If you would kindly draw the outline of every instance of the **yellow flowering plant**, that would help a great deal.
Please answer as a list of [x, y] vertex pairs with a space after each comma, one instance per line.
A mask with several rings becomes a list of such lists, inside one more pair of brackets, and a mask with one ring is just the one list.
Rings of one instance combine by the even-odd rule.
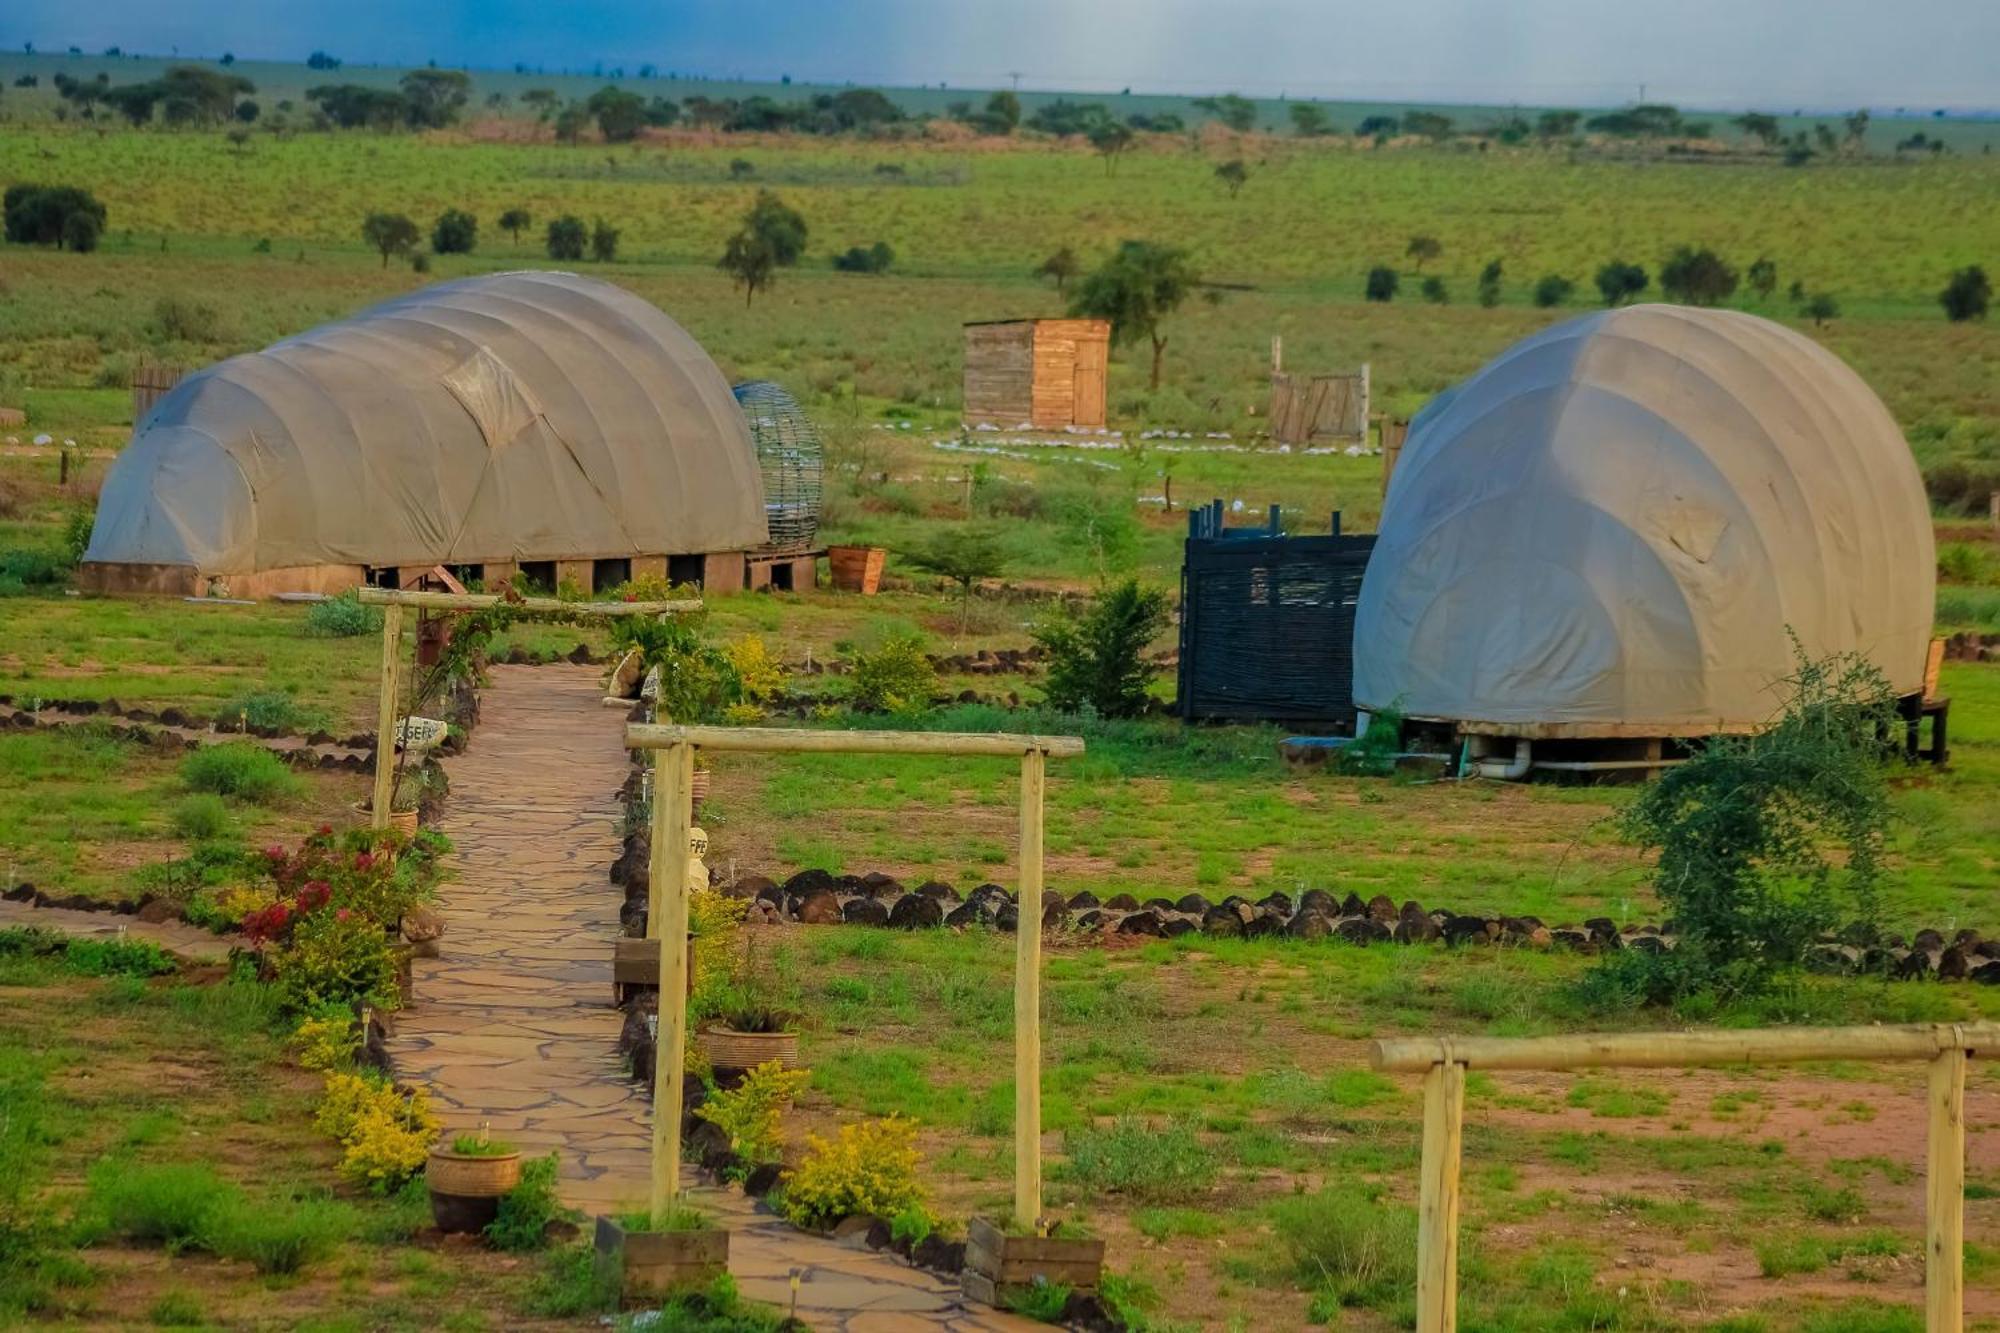
[[776, 1060], [763, 1063], [751, 1070], [736, 1088], [711, 1094], [694, 1114], [716, 1125], [729, 1136], [731, 1149], [748, 1167], [780, 1160], [783, 1144], [779, 1121], [784, 1110], [810, 1083], [810, 1071], [786, 1069]]
[[919, 1155], [916, 1143], [917, 1124], [905, 1118], [892, 1117], [843, 1125], [832, 1142], [809, 1133], [806, 1156], [785, 1180], [782, 1208], [789, 1219], [804, 1227], [825, 1228], [847, 1215], [866, 1214], [889, 1219], [924, 1206], [925, 1192], [918, 1179]]
[[386, 1194], [422, 1169], [439, 1128], [426, 1091], [414, 1088], [406, 1095], [384, 1080], [351, 1073], [330, 1073], [326, 1077], [324, 1096], [313, 1120], [317, 1129], [340, 1142], [345, 1149], [339, 1170], [342, 1177]]
[[309, 1070], [328, 1071], [343, 1070], [350, 1066], [361, 1045], [361, 1036], [358, 1025], [350, 1015], [336, 1014], [304, 1019], [294, 1031], [290, 1040], [301, 1066]]

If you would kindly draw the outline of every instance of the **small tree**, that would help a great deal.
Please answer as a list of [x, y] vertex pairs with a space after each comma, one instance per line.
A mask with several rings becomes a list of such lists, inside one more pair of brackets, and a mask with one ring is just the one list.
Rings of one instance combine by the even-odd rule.
[[1803, 317], [1811, 319], [1816, 327], [1823, 327], [1826, 322], [1839, 316], [1840, 308], [1836, 299], [1830, 294], [1822, 292], [1811, 294], [1801, 307], [1800, 313]]
[[593, 261], [609, 263], [616, 259], [621, 232], [601, 218], [596, 219], [590, 235], [590, 247]]
[[945, 577], [958, 585], [961, 596], [960, 634], [964, 632], [969, 614], [969, 604], [975, 583], [985, 579], [1000, 577], [1009, 561], [1009, 554], [996, 530], [984, 527], [956, 526], [940, 531], [925, 545], [909, 553], [907, 558], [919, 568]]
[[1449, 303], [1449, 294], [1447, 286], [1442, 278], [1436, 275], [1425, 277], [1420, 287], [1422, 297], [1427, 302], [1441, 305]]
[[1486, 308], [1493, 308], [1499, 303], [1501, 296], [1501, 285], [1504, 273], [1502, 261], [1495, 258], [1483, 268], [1478, 281], [1477, 298], [1480, 305]]
[[1248, 179], [1248, 170], [1242, 159], [1233, 159], [1218, 166], [1214, 173], [1215, 177], [1225, 185], [1231, 198], [1235, 198]]
[[1533, 301], [1538, 308], [1553, 308], [1565, 304], [1573, 293], [1574, 283], [1569, 279], [1560, 275], [1548, 274], [1538, 280], [1533, 290]]
[[647, 106], [645, 100], [637, 94], [611, 86], [607, 86], [592, 94], [585, 104], [585, 109], [597, 124], [606, 143], [621, 143], [633, 141], [647, 121]]
[[1142, 337], [1149, 339], [1152, 353], [1150, 383], [1153, 390], [1160, 387], [1166, 336], [1160, 332], [1161, 322], [1174, 312], [1199, 283], [1199, 276], [1186, 252], [1176, 247], [1128, 240], [1097, 270], [1083, 280], [1069, 310], [1072, 315], [1110, 320], [1114, 342], [1131, 343]]
[[97, 249], [102, 231], [102, 224], [97, 215], [87, 211], [78, 210], [67, 215], [62, 223], [61, 246], [75, 253], [88, 253]]
[[875, 274], [886, 272], [894, 261], [894, 251], [886, 242], [878, 241], [871, 246], [854, 246], [833, 258], [832, 265], [837, 271]]
[[1053, 708], [1075, 712], [1087, 707], [1104, 717], [1127, 717], [1143, 712], [1157, 667], [1143, 659], [1144, 651], [1169, 622], [1170, 610], [1167, 596], [1162, 590], [1142, 588], [1136, 579], [1128, 579], [1104, 592], [1083, 617], [1062, 616], [1036, 628], [1033, 635], [1049, 655], [1045, 698]]
[[1766, 256], [1760, 256], [1747, 267], [1745, 276], [1750, 289], [1761, 299], [1768, 299], [1777, 286], [1778, 274], [1775, 262]]
[[532, 226], [532, 217], [527, 209], [516, 207], [503, 212], [498, 221], [500, 228], [509, 232], [514, 242], [518, 245], [521, 232]]
[[1054, 280], [1060, 296], [1065, 294], [1067, 282], [1077, 276], [1080, 270], [1080, 264], [1072, 250], [1066, 245], [1050, 255], [1037, 267], [1032, 276], [1050, 278]]
[[745, 215], [740, 230], [729, 238], [718, 266], [744, 289], [747, 307], [756, 293], [771, 286], [777, 268], [794, 266], [804, 251], [809, 230], [802, 216], [768, 190], [762, 190]]
[[[1623, 999], [1667, 1004], [1699, 994], [1755, 994], [1800, 960], [1812, 941], [1848, 916], [1863, 941], [1872, 938], [1876, 920], [1875, 889], [1890, 811], [1883, 765], [1891, 752], [1880, 737], [1896, 734], [1892, 692], [1879, 671], [1863, 659], [1846, 655], [1812, 662], [1794, 645], [1799, 657], [1785, 710], [1768, 729], [1751, 736], [1711, 738], [1639, 795], [1621, 819], [1625, 831], [1637, 844], [1659, 852], [1653, 887], [1679, 928], [1677, 947], [1664, 956], [1633, 954], [1608, 962], [1599, 979]], [[1826, 854], [1831, 847], [1844, 852], [1841, 865]]]
[[1733, 122], [1748, 136], [1757, 139], [1765, 148], [1774, 148], [1783, 141], [1783, 135], [1777, 117], [1765, 113], [1749, 112], [1735, 118]]
[[1650, 279], [1643, 266], [1620, 260], [1613, 260], [1600, 268], [1595, 275], [1595, 284], [1607, 306], [1616, 306], [1637, 295], [1649, 285]]
[[1708, 248], [1696, 249], [1682, 246], [1662, 265], [1659, 276], [1662, 290], [1670, 300], [1698, 306], [1716, 306], [1735, 292], [1738, 282], [1737, 272]]
[[1421, 273], [1425, 262], [1438, 258], [1442, 253], [1442, 245], [1436, 238], [1428, 235], [1418, 235], [1411, 237], [1406, 248], [1406, 256], [1414, 259], [1417, 271]]
[[1288, 113], [1292, 122], [1294, 133], [1301, 137], [1319, 137], [1331, 134], [1333, 129], [1330, 119], [1322, 106], [1309, 102], [1295, 102], [1290, 104]]
[[1093, 125], [1088, 134], [1088, 140], [1105, 161], [1107, 175], [1114, 171], [1118, 158], [1131, 147], [1135, 137], [1130, 126], [1117, 122], [1105, 121]]
[[1384, 265], [1377, 265], [1366, 276], [1365, 295], [1367, 301], [1385, 303], [1393, 301], [1399, 287], [1400, 277], [1394, 269]]
[[431, 238], [431, 249], [438, 254], [471, 253], [475, 247], [477, 231], [477, 220], [471, 213], [451, 208], [439, 216], [434, 225]]
[[572, 215], [565, 215], [549, 222], [546, 233], [546, 249], [550, 259], [560, 261], [577, 261], [583, 257], [588, 237], [586, 228], [582, 220]]
[[365, 241], [379, 251], [384, 269], [391, 255], [404, 254], [411, 250], [420, 238], [418, 226], [404, 214], [372, 213], [363, 221], [362, 232]]
[[1254, 128], [1257, 116], [1256, 103], [1234, 92], [1216, 96], [1197, 98], [1191, 104], [1197, 109], [1206, 111], [1230, 129], [1240, 133], [1247, 132]]
[[1961, 322], [1986, 318], [1991, 296], [1991, 285], [1981, 266], [1973, 265], [1954, 272], [1938, 298], [1951, 322]]

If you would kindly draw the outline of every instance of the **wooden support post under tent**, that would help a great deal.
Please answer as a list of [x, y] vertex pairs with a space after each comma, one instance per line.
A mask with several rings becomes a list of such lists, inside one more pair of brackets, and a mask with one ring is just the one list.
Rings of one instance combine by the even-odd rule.
[[526, 613], [559, 614], [604, 617], [677, 614], [701, 610], [702, 601], [686, 599], [624, 602], [566, 602], [551, 598], [525, 598], [512, 602], [497, 595], [397, 590], [363, 586], [356, 591], [360, 603], [384, 608], [374, 778], [370, 809], [372, 828], [380, 829], [389, 827], [394, 783], [398, 689], [398, 666], [405, 608], [434, 612], [460, 612], [486, 609], [504, 604]]
[[2000, 1052], [2000, 1023], [1984, 1023], [1575, 1035], [1533, 1038], [1425, 1037], [1378, 1040], [1372, 1045], [1370, 1063], [1376, 1071], [1424, 1074], [1424, 1122], [1420, 1174], [1416, 1328], [1419, 1333], [1452, 1333], [1456, 1326], [1458, 1203], [1465, 1077], [1469, 1070], [1564, 1071], [1599, 1068], [1756, 1066], [1821, 1061], [1923, 1061], [1929, 1066], [1926, 1201], [1927, 1330], [1931, 1333], [1958, 1333], [1963, 1322], [1964, 1078], [1969, 1057]]
[[685, 991], [689, 793], [695, 750], [771, 753], [877, 753], [1012, 757], [1021, 761], [1020, 856], [1015, 983], [1015, 1216], [1023, 1225], [1033, 1225], [1042, 1213], [1040, 1125], [1040, 958], [1043, 903], [1043, 801], [1045, 759], [1079, 756], [1085, 749], [1080, 737], [1012, 734], [810, 730], [782, 728], [630, 724], [626, 734], [627, 748], [656, 752], [648, 923], [660, 922], [660, 1008], [656, 1040], [651, 1205], [656, 1213], [679, 1194], [680, 1124], [685, 1053]]

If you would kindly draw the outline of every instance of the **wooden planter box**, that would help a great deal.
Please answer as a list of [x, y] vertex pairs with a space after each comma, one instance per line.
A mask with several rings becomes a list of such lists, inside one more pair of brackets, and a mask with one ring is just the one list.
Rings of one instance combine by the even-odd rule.
[[[614, 945], [614, 1007], [622, 1007], [634, 992], [658, 989], [660, 982], [660, 946], [658, 940], [636, 939], [618, 939]], [[691, 937], [687, 946], [687, 993], [691, 996], [694, 990], [694, 942]]]
[[969, 1224], [962, 1287], [968, 1298], [989, 1305], [1000, 1306], [1008, 1291], [1031, 1286], [1038, 1279], [1052, 1285], [1060, 1284], [1081, 1292], [1095, 1291], [1100, 1281], [1105, 1245], [1101, 1239], [1061, 1239], [1007, 1234], [985, 1218], [974, 1217]]
[[877, 593], [886, 557], [886, 547], [830, 546], [827, 551], [832, 585], [837, 589], [871, 595]]
[[697, 1049], [713, 1069], [721, 1070], [748, 1070], [774, 1060], [787, 1069], [798, 1068], [798, 1037], [795, 1032], [747, 1033], [718, 1027], [700, 1030], [696, 1037]]
[[426, 1175], [434, 1221], [442, 1232], [474, 1232], [482, 1230], [495, 1219], [500, 1199], [520, 1183], [521, 1159], [518, 1152], [501, 1155], [461, 1155], [442, 1148], [433, 1150], [427, 1162]]
[[729, 1232], [722, 1230], [659, 1232], [628, 1232], [612, 1218], [600, 1215], [596, 1221], [595, 1244], [599, 1269], [617, 1274], [622, 1296], [627, 1302], [662, 1299], [677, 1289], [705, 1285], [727, 1271]]

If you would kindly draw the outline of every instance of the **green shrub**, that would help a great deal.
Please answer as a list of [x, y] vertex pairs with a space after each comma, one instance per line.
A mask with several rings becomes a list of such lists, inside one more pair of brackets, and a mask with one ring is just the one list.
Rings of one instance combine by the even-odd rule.
[[324, 720], [324, 714], [316, 710], [302, 707], [290, 693], [280, 690], [261, 690], [240, 696], [221, 707], [217, 713], [220, 729], [231, 730], [246, 724], [251, 728], [284, 732], [299, 732], [313, 729]]
[[525, 1162], [517, 1186], [501, 1199], [494, 1221], [485, 1228], [484, 1234], [489, 1243], [501, 1250], [520, 1252], [541, 1249], [545, 1244], [548, 1224], [562, 1218], [564, 1211], [557, 1197], [555, 1185], [559, 1162], [558, 1155], [553, 1153]]
[[1038, 1280], [1032, 1284], [1008, 1289], [1004, 1295], [1006, 1308], [1012, 1312], [1037, 1321], [1051, 1324], [1060, 1322], [1069, 1302], [1071, 1291], [1069, 1285]]
[[1326, 1291], [1342, 1306], [1376, 1306], [1399, 1299], [1414, 1286], [1416, 1258], [1416, 1218], [1414, 1210], [1355, 1188], [1329, 1188], [1280, 1202], [1273, 1211], [1273, 1221], [1297, 1280]]
[[304, 627], [307, 634], [320, 637], [354, 637], [379, 633], [382, 625], [381, 608], [363, 605], [354, 591], [350, 590], [310, 606], [305, 614]]
[[1387, 776], [1395, 770], [1395, 757], [1401, 750], [1404, 715], [1400, 710], [1392, 707], [1371, 712], [1366, 730], [1336, 754], [1335, 767], [1338, 772], [1352, 776]]
[[0, 550], [0, 595], [19, 595], [33, 590], [60, 587], [67, 579], [69, 566], [60, 554], [43, 548], [15, 547]]
[[399, 1003], [397, 984], [398, 965], [382, 921], [359, 909], [349, 913], [320, 909], [300, 918], [275, 961], [276, 978], [274, 989], [281, 1007], [288, 1013], [311, 1013], [333, 1006], [367, 1005], [392, 1011]]
[[160, 1243], [175, 1249], [199, 1242], [212, 1219], [222, 1210], [243, 1207], [240, 1188], [219, 1176], [211, 1166], [199, 1163], [138, 1164], [103, 1158], [89, 1173], [89, 1202], [97, 1218], [115, 1235], [140, 1243]]
[[1072, 712], [1088, 708], [1103, 717], [1130, 717], [1143, 711], [1148, 700], [1148, 688], [1158, 668], [1143, 659], [1144, 650], [1168, 622], [1170, 612], [1165, 592], [1141, 587], [1135, 579], [1129, 579], [1103, 593], [1083, 617], [1055, 619], [1036, 629], [1034, 636], [1050, 656], [1045, 692], [1050, 706]]
[[64, 952], [64, 961], [67, 969], [79, 975], [99, 977], [119, 976], [146, 977], [171, 974], [177, 970], [177, 964], [159, 945], [149, 940], [135, 937], [101, 939], [73, 938]]
[[193, 1293], [182, 1290], [171, 1290], [158, 1297], [148, 1310], [148, 1318], [155, 1326], [164, 1327], [202, 1326], [208, 1322], [201, 1301]]
[[553, 1252], [529, 1289], [526, 1302], [527, 1312], [543, 1318], [571, 1319], [617, 1310], [620, 1300], [620, 1279], [615, 1269], [598, 1263], [593, 1247], [586, 1243], [570, 1245]]
[[1108, 1125], [1069, 1131], [1064, 1142], [1068, 1158], [1062, 1174], [1088, 1194], [1116, 1193], [1128, 1199], [1148, 1203], [1184, 1202], [1206, 1195], [1215, 1182], [1219, 1165], [1213, 1150], [1199, 1139], [1192, 1122], [1178, 1121], [1159, 1127], [1137, 1118], [1122, 1117]]
[[926, 653], [922, 636], [914, 631], [889, 633], [874, 650], [855, 653], [850, 681], [850, 703], [857, 709], [874, 712], [901, 713], [920, 711], [929, 706], [937, 686], [936, 673]]
[[222, 798], [211, 793], [199, 793], [182, 798], [175, 807], [172, 818], [175, 831], [183, 837], [196, 842], [216, 838], [229, 829], [230, 819], [228, 807]]
[[1993, 582], [1996, 575], [1996, 562], [1992, 553], [1986, 546], [1960, 541], [1949, 541], [1938, 545], [1936, 554], [1937, 572], [1940, 580], [1969, 584]]
[[257, 745], [245, 741], [202, 747], [188, 754], [181, 764], [181, 779], [190, 789], [266, 804], [299, 794], [305, 784], [278, 757]]
[[352, 1206], [330, 1198], [311, 1198], [282, 1203], [267, 1200], [251, 1202], [238, 1197], [216, 1205], [205, 1220], [199, 1237], [202, 1245], [220, 1257], [248, 1262], [263, 1274], [290, 1274], [328, 1258], [354, 1232], [356, 1220]]

